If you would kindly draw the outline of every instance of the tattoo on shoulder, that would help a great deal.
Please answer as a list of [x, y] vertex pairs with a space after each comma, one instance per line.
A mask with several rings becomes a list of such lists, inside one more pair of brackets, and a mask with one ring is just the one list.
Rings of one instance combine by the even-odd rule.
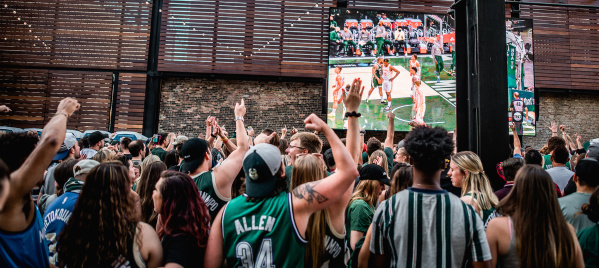
[[313, 188], [320, 183], [320, 181], [315, 181], [317, 182], [314, 182], [303, 184], [293, 190], [293, 193], [296, 198], [301, 199], [305, 199], [308, 204], [312, 204], [315, 202], [320, 203], [318, 204], [323, 203], [329, 200], [328, 198], [320, 193]]

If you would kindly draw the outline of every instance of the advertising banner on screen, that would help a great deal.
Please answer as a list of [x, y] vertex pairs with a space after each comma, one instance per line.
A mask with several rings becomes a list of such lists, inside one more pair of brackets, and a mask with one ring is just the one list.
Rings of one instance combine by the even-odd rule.
[[[518, 135], [536, 136], [536, 128], [535, 92], [534, 75], [533, 32], [532, 19], [514, 19], [510, 18], [506, 20], [506, 42], [507, 64], [508, 94], [509, 105], [508, 112], [510, 124], [514, 124]], [[508, 133], [512, 134], [511, 129]]]

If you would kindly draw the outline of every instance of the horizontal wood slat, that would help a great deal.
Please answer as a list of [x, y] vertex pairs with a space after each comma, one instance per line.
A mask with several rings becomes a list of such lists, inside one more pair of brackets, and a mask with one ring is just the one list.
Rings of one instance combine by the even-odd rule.
[[146, 70], [147, 62], [151, 8], [151, 2], [144, 0], [61, 1], [43, 0], [28, 0], [24, 1], [4, 0], [0, 6], [0, 26], [2, 33], [0, 40], [0, 64], [23, 66], [106, 69], [115, 70]]
[[[278, 0], [250, 0], [246, 1], [232, 0], [210, 0], [200, 1], [164, 0], [160, 41], [159, 71], [268, 75], [279, 76], [314, 77], [325, 78], [328, 58], [326, 44], [328, 40], [328, 10], [336, 3], [332, 0], [319, 1], [307, 0], [286, 1]], [[298, 66], [297, 62], [307, 64]]]
[[85, 130], [90, 129], [98, 129], [107, 130], [109, 125], [110, 99], [112, 88], [112, 72], [98, 72], [51, 70], [9, 69], [2, 68], [0, 72], [0, 102], [10, 107], [13, 111], [0, 117], [0, 125], [24, 128], [42, 128], [51, 118], [55, 113], [59, 103], [63, 98], [68, 97], [76, 98], [81, 104], [81, 108], [69, 119], [67, 127], [71, 129]]
[[118, 86], [117, 97], [115, 123], [114, 131], [124, 130], [141, 132], [143, 124], [143, 115], [146, 85], [146, 74], [120, 73]]

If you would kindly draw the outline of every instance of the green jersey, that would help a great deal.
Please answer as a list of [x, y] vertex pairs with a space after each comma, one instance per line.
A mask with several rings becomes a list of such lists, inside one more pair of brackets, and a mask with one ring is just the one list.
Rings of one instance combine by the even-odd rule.
[[377, 64], [376, 64], [372, 67], [376, 66], [375, 74], [372, 78], [371, 88], [376, 88], [382, 85], [382, 84], [378, 82], [377, 78], [380, 79], [381, 79], [381, 69], [379, 65]]
[[245, 194], [230, 201], [223, 211], [222, 218], [223, 247], [228, 267], [304, 267], [304, 261], [306, 240], [301, 237], [294, 222], [291, 193], [283, 192], [275, 197], [262, 199], [255, 202], [247, 201]]
[[215, 177], [213, 171], [209, 171], [207, 172], [203, 172], [199, 174], [192, 177], [192, 178], [198, 187], [200, 195], [205, 203], [211, 217], [211, 222], [212, 222], [220, 210], [230, 199], [223, 196], [218, 191], [216, 187]]
[[[551, 158], [551, 154], [548, 154], [543, 156], [543, 167], [545, 170], [549, 169], [553, 167], [552, 165]], [[569, 170], [571, 170], [570, 162], [568, 161], [565, 165], [565, 167]]]

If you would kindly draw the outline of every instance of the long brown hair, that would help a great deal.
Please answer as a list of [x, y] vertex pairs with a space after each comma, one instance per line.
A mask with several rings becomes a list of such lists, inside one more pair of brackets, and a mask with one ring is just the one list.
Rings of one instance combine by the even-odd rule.
[[136, 191], [140, 197], [141, 211], [141, 221], [145, 222], [151, 225], [155, 228], [156, 226], [158, 214], [154, 212], [154, 206], [152, 196], [156, 184], [160, 178], [161, 173], [167, 169], [166, 165], [162, 162], [153, 162], [143, 168], [138, 185], [137, 184]]
[[549, 174], [537, 165], [525, 165], [516, 175], [514, 186], [511, 191], [500, 203], [500, 208], [503, 214], [511, 217], [514, 223], [516, 248], [521, 267], [574, 267], [576, 258], [575, 243], [571, 230], [560, 209], [554, 184]]
[[413, 181], [413, 167], [411, 166], [406, 166], [399, 168], [393, 175], [393, 177], [391, 181], [391, 185], [388, 191], [389, 191], [389, 196], [393, 195], [397, 193], [406, 189], [412, 185]]
[[[464, 151], [455, 154], [451, 157], [451, 161], [457, 166], [459, 167], [461, 173], [465, 174], [463, 182], [461, 196], [463, 196], [471, 191], [472, 193], [471, 206], [475, 199], [481, 211], [497, 207], [499, 201], [497, 197], [494, 193], [488, 178], [484, 172], [483, 166], [481, 160], [474, 152], [468, 151]], [[469, 171], [466, 175], [464, 171]]]
[[133, 241], [139, 220], [132, 216], [135, 215], [134, 201], [131, 195], [130, 184], [128, 176], [128, 170], [119, 162], [107, 162], [94, 167], [88, 175], [72, 214], [64, 230], [59, 237], [58, 252], [59, 267], [112, 267], [119, 262], [121, 257], [126, 257], [129, 250], [128, 246]]
[[[309, 242], [306, 247], [305, 254], [305, 260], [304, 267], [321, 267], [323, 263], [322, 257], [325, 252], [325, 233], [328, 216], [327, 208], [316, 212], [311, 215], [306, 230], [306, 237]], [[305, 183], [319, 180], [325, 177], [325, 172], [322, 166], [322, 160], [315, 156], [311, 155], [305, 155], [295, 160], [290, 186], [290, 189], [293, 189], [300, 185]]]

